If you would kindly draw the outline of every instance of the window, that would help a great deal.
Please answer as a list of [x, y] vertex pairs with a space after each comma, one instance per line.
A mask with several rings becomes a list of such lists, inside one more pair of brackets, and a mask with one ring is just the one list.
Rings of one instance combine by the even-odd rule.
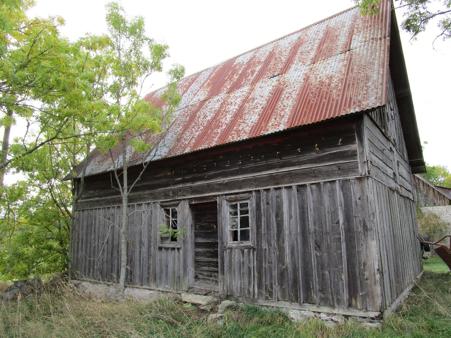
[[240, 201], [236, 202], [229, 202], [229, 224], [228, 222], [229, 230], [228, 228], [229, 236], [229, 242], [250, 242], [250, 228], [249, 205], [249, 201]]
[[166, 243], [177, 242], [178, 234], [177, 208], [173, 207], [163, 208], [164, 214], [164, 224], [160, 232], [160, 238], [162, 243]]

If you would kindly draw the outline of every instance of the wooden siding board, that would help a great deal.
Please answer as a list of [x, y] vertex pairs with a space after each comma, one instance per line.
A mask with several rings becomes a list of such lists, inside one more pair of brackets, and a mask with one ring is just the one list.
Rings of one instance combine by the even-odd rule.
[[358, 268], [358, 277], [355, 281], [357, 284], [357, 288], [359, 291], [359, 295], [357, 298], [357, 308], [366, 309], [367, 305], [366, 295], [368, 294], [367, 277], [366, 268], [367, 270], [367, 262], [365, 257], [366, 247], [366, 241], [364, 237], [366, 232], [365, 229], [366, 224], [364, 222], [364, 212], [362, 206], [363, 193], [362, 190], [361, 183], [354, 179], [351, 184], [352, 198], [351, 200], [353, 204], [353, 234], [355, 237], [356, 249], [355, 254], [357, 259], [356, 263]]
[[90, 240], [88, 241], [89, 253], [89, 260], [87, 272], [88, 277], [92, 279], [95, 279], [94, 275], [95, 269], [94, 253], [95, 249], [96, 242], [95, 241], [95, 217], [98, 209], [90, 210], [88, 224], [89, 228]]
[[160, 272], [159, 274], [160, 263], [158, 257], [159, 256], [158, 249], [158, 242], [159, 230], [157, 225], [160, 224], [159, 214], [161, 209], [157, 203], [151, 203], [152, 217], [152, 228], [151, 226], [152, 241], [150, 257], [151, 263], [151, 274], [150, 272], [151, 280], [151, 285], [149, 286], [155, 287], [159, 287], [160, 283]]
[[148, 222], [149, 216], [149, 208], [148, 204], [143, 204], [143, 211], [141, 216], [142, 232], [141, 260], [142, 264], [140, 268], [141, 268], [142, 280], [142, 285], [147, 286], [149, 285], [149, 247], [148, 249], [149, 243], [149, 226]]
[[264, 214], [262, 227], [263, 225], [265, 228], [266, 237], [265, 244], [266, 242], [265, 263], [266, 270], [265, 289], [265, 295], [267, 299], [271, 299], [276, 300], [276, 291], [274, 290], [275, 282], [274, 270], [273, 266], [275, 265], [274, 259], [273, 248], [274, 246], [273, 241], [275, 237], [275, 234], [272, 228], [271, 212], [272, 200], [273, 195], [270, 190], [264, 190], [262, 197], [263, 210]]
[[354, 206], [353, 199], [352, 183], [346, 180], [342, 182], [342, 187], [341, 192], [343, 196], [343, 211], [344, 237], [346, 241], [347, 274], [348, 286], [347, 290], [348, 298], [347, 306], [353, 308], [358, 308], [360, 304], [360, 299], [361, 295], [360, 291], [359, 274], [360, 274], [359, 267], [360, 266], [359, 262], [360, 258], [357, 254], [358, 250], [358, 241], [355, 232]]
[[301, 280], [303, 301], [312, 304], [316, 303], [316, 294], [314, 260], [312, 239], [311, 234], [309, 210], [314, 207], [310, 206], [309, 190], [309, 186], [297, 186], [297, 209], [299, 213], [299, 226], [300, 238], [299, 240], [302, 244], [300, 248], [301, 254], [300, 253]]
[[328, 182], [324, 184], [325, 191], [324, 198], [328, 201], [324, 204], [327, 206], [326, 211], [326, 232], [328, 240], [330, 244], [329, 252], [329, 261], [328, 259], [330, 273], [331, 305], [335, 307], [344, 307], [344, 301], [343, 263], [342, 258], [342, 239], [340, 227], [340, 208], [337, 193], [337, 182]]
[[278, 263], [275, 266], [275, 273], [277, 276], [276, 280], [277, 290], [277, 300], [287, 300], [288, 296], [287, 291], [288, 287], [286, 283], [287, 281], [287, 265], [285, 251], [284, 211], [282, 195], [282, 189], [274, 189], [273, 192], [274, 196], [272, 209], [274, 216], [272, 217], [275, 236], [275, 254], [274, 261]]
[[308, 235], [309, 239], [310, 249], [312, 260], [312, 271], [313, 293], [313, 303], [318, 305], [320, 303], [320, 299], [319, 295], [320, 291], [319, 280], [321, 276], [318, 272], [318, 266], [320, 262], [318, 264], [318, 259], [317, 255], [316, 244], [317, 239], [315, 236], [315, 209], [317, 206], [314, 201], [312, 190], [313, 190], [315, 186], [314, 184], [309, 184], [311, 185], [307, 185], [307, 193], [308, 215]]
[[294, 186], [291, 189], [291, 195], [292, 201], [290, 210], [292, 217], [290, 226], [293, 232], [291, 235], [293, 242], [290, 252], [294, 253], [295, 257], [293, 261], [293, 265], [292, 270], [293, 278], [295, 282], [292, 284], [297, 285], [295, 295], [297, 292], [297, 299], [298, 303], [305, 303], [305, 297], [303, 289], [304, 288], [303, 281], [304, 274], [303, 270], [304, 268], [302, 262], [302, 246], [301, 227], [305, 226], [305, 224], [301, 224], [300, 217], [300, 213], [298, 208], [299, 204], [298, 197], [298, 187]]
[[114, 254], [114, 262], [113, 266], [114, 266], [115, 281], [117, 282], [119, 281], [120, 261], [120, 251], [121, 253], [120, 244], [120, 237], [121, 215], [121, 208], [116, 206], [115, 211], [115, 226], [114, 247], [115, 247]]
[[255, 266], [255, 281], [256, 297], [260, 299], [265, 299], [265, 273], [264, 265], [266, 254], [267, 249], [266, 244], [266, 230], [263, 224], [263, 213], [264, 207], [262, 199], [263, 191], [256, 191], [255, 194], [255, 212], [256, 234], [256, 243]]
[[288, 272], [288, 300], [299, 299], [299, 257], [300, 259], [298, 248], [298, 227], [296, 211], [294, 207], [295, 203], [297, 204], [297, 200], [295, 199], [296, 193], [296, 187], [284, 188], [284, 213], [287, 217], [285, 219], [285, 236], [286, 250], [285, 250]]
[[348, 282], [347, 249], [346, 245], [345, 228], [345, 219], [344, 212], [345, 214], [344, 206], [343, 185], [343, 181], [335, 181], [337, 203], [338, 217], [340, 237], [341, 263], [341, 275], [343, 286], [342, 291], [343, 289], [342, 301], [340, 307], [347, 308], [349, 304], [349, 296], [348, 289], [349, 287]]
[[271, 257], [272, 279], [273, 296], [274, 300], [279, 300], [279, 288], [278, 259], [277, 261], [278, 253], [278, 242], [277, 221], [276, 212], [277, 200], [277, 196], [275, 192], [276, 189], [269, 189], [270, 197], [269, 195], [270, 206], [268, 209], [269, 214], [268, 223], [270, 230], [271, 235], [270, 236], [271, 250], [270, 255]]
[[88, 239], [90, 234], [89, 232], [88, 221], [90, 210], [88, 210], [84, 213], [83, 222], [83, 231], [84, 235], [83, 242], [82, 247], [83, 245], [83, 251], [84, 258], [82, 258], [82, 274], [83, 278], [89, 278], [87, 271], [88, 267], [89, 257], [89, 243]]
[[372, 188], [376, 203], [375, 207], [376, 211], [376, 224], [378, 232], [379, 244], [379, 251], [381, 254], [381, 278], [382, 304], [383, 309], [389, 307], [405, 289], [409, 287], [421, 270], [421, 262], [418, 254], [419, 250], [418, 242], [416, 239], [415, 206], [414, 202], [410, 199], [397, 193], [397, 191], [389, 188], [382, 183], [374, 179], [370, 179], [370, 185]]
[[227, 292], [226, 288], [228, 284], [228, 275], [225, 271], [225, 266], [228, 266], [229, 263], [225, 251], [225, 247], [224, 245], [226, 237], [226, 226], [225, 222], [226, 218], [226, 208], [224, 196], [218, 196], [217, 198], [218, 216], [219, 214], [218, 221], [218, 266], [219, 292], [221, 296], [225, 295]]
[[103, 267], [103, 254], [102, 256], [103, 248], [103, 244], [105, 237], [104, 230], [104, 226], [105, 222], [103, 221], [104, 207], [96, 213], [96, 221], [95, 225], [96, 229], [96, 250], [95, 254], [96, 270], [96, 279], [103, 281], [104, 279], [102, 271]]
[[323, 199], [324, 195], [324, 188], [322, 183], [317, 185], [311, 185], [311, 195], [313, 207], [312, 212], [314, 251], [317, 264], [316, 267], [316, 271], [318, 282], [318, 305], [329, 305], [331, 302], [331, 296], [330, 273], [329, 262], [327, 253], [328, 244], [326, 230], [327, 232], [326, 213], [328, 208], [327, 201]]

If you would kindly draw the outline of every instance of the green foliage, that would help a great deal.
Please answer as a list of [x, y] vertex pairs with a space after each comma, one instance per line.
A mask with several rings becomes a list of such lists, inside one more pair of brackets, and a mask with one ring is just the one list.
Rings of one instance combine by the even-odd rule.
[[[31, 2], [10, 0], [0, 5], [1, 40], [0, 67], [0, 128], [12, 128], [18, 120], [26, 126], [10, 146], [2, 145], [3, 149], [0, 159], [0, 169], [14, 167], [17, 161], [50, 143], [72, 142], [76, 145], [82, 137], [88, 137], [100, 122], [96, 117], [107, 115], [102, 89], [105, 78], [103, 50], [107, 46], [103, 37], [87, 37], [73, 44], [60, 36], [59, 29], [63, 21], [59, 18], [45, 19], [28, 18], [24, 11]], [[92, 140], [82, 139], [91, 144]]]
[[88, 36], [74, 42], [67, 41], [58, 33], [63, 22], [61, 18], [40, 19], [27, 17], [25, 10], [32, 5], [32, 1], [22, 0], [7, 0], [0, 3], [0, 129], [4, 131], [16, 128], [17, 122], [24, 126], [22, 135], [16, 130], [18, 136], [9, 143], [1, 144], [0, 157], [0, 175], [4, 171], [20, 174], [20, 181], [10, 187], [3, 187], [0, 179], [0, 274], [4, 278], [13, 279], [65, 270], [68, 265], [68, 241], [72, 216], [72, 182], [63, 179], [69, 174], [74, 174], [76, 166], [83, 174], [83, 161], [96, 145], [100, 151], [109, 152], [124, 140], [139, 153], [146, 153], [150, 147], [145, 134], [162, 132], [162, 118], [169, 118], [172, 108], [180, 101], [175, 82], [183, 76], [183, 67], [175, 66], [169, 71], [169, 89], [163, 93], [164, 111], [143, 100], [141, 90], [146, 79], [154, 72], [162, 72], [164, 59], [168, 56], [168, 47], [163, 44], [158, 44], [146, 36], [143, 18], [139, 17], [128, 20], [122, 8], [116, 3], [108, 4], [107, 11], [108, 35]]
[[[413, 38], [425, 31], [428, 24], [435, 20], [440, 30], [440, 32], [437, 37], [447, 39], [451, 37], [451, 1], [447, 0], [395, 0], [398, 5], [404, 10], [404, 19], [401, 25], [403, 29], [410, 33]], [[381, 0], [356, 0], [356, 2], [361, 8], [363, 15], [371, 15], [378, 12], [377, 11]]]
[[105, 89], [105, 94], [108, 104], [108, 115], [104, 116], [102, 122], [102, 129], [109, 132], [109, 138], [99, 139], [97, 146], [103, 151], [111, 149], [119, 143], [127, 142], [138, 152], [142, 153], [147, 151], [150, 146], [140, 138], [143, 132], [149, 134], [161, 132], [163, 117], [179, 102], [180, 98], [176, 90], [176, 83], [184, 74], [184, 68], [177, 65], [170, 69], [168, 73], [171, 82], [161, 97], [165, 105], [165, 115], [161, 109], [153, 106], [142, 98], [141, 90], [145, 81], [154, 73], [163, 71], [163, 62], [168, 56], [168, 46], [156, 43], [146, 35], [143, 17], [136, 17], [128, 20], [123, 9], [118, 3], [113, 2], [107, 5], [107, 19], [109, 45], [107, 54], [108, 72], [108, 85]]
[[[45, 195], [44, 189], [38, 191], [24, 182], [20, 182], [13, 186], [5, 188], [4, 197], [1, 202], [1, 208], [4, 213], [0, 219], [0, 275], [7, 280], [27, 278], [36, 275], [43, 275], [57, 271], [63, 271], [67, 266], [67, 252], [69, 225], [70, 218], [63, 215], [51, 198]], [[70, 192], [66, 191], [67, 197], [70, 197]]]
[[[243, 306], [226, 312], [223, 324], [207, 321], [208, 313], [193, 306], [172, 300], [164, 299], [151, 303], [102, 301], [84, 297], [70, 288], [49, 292], [17, 302], [0, 304], [0, 331], [7, 337], [188, 337], [327, 337], [451, 337], [451, 322], [450, 318], [451, 308], [451, 281], [449, 274], [425, 272], [423, 276], [399, 311], [385, 321], [380, 329], [366, 329], [354, 320], [330, 328], [318, 319], [300, 323], [291, 322], [283, 312], [251, 306]], [[425, 270], [429, 269], [430, 260], [425, 262]]]
[[417, 208], [417, 219], [419, 226], [419, 233], [423, 236], [427, 236], [430, 241], [436, 241], [440, 239], [447, 234], [449, 225], [441, 220], [438, 216], [430, 212], [424, 212], [419, 208]]
[[169, 228], [166, 224], [162, 224], [161, 226], [160, 224], [159, 230], [160, 236], [166, 237], [170, 238], [181, 239], [185, 236], [186, 232], [186, 229], [184, 228], [174, 229], [170, 227]]
[[426, 168], [426, 173], [422, 175], [423, 177], [434, 185], [436, 185], [451, 188], [451, 173], [445, 166], [435, 165], [427, 165]]

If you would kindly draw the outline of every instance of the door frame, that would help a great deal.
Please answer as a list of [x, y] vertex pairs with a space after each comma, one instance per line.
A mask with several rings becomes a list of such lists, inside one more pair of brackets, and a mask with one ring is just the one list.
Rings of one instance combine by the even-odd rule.
[[196, 246], [195, 242], [196, 238], [195, 229], [195, 222], [196, 222], [192, 206], [197, 206], [203, 204], [212, 203], [216, 203], [216, 223], [217, 229], [218, 247], [217, 251], [218, 255], [218, 280], [215, 286], [217, 286], [217, 290], [220, 294], [222, 290], [222, 279], [221, 274], [222, 258], [223, 254], [221, 254], [222, 247], [221, 234], [222, 230], [219, 223], [220, 223], [219, 210], [220, 210], [218, 202], [219, 202], [219, 197], [213, 196], [207, 196], [203, 197], [200, 197], [189, 200], [189, 207], [191, 222], [191, 245], [192, 249], [191, 256], [192, 271], [190, 271], [190, 276], [189, 287], [195, 287], [196, 285], [195, 271], [196, 267], [195, 260], [195, 254]]

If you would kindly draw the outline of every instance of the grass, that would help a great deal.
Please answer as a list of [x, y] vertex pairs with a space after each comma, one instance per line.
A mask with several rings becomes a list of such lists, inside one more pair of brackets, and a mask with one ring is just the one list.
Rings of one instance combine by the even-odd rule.
[[74, 290], [62, 289], [12, 303], [0, 303], [0, 337], [7, 337], [451, 337], [451, 277], [445, 265], [435, 258], [426, 261], [424, 275], [410, 296], [397, 313], [385, 321], [381, 329], [367, 329], [353, 321], [334, 327], [327, 327], [321, 321], [313, 320], [302, 323], [293, 323], [281, 312], [249, 306], [244, 306], [237, 310], [227, 312], [222, 326], [216, 323], [209, 323], [207, 319], [208, 313], [199, 310], [195, 307], [172, 300], [165, 299], [149, 304], [130, 302], [115, 302], [90, 299], [78, 294]]
[[440, 257], [436, 256], [431, 256], [430, 258], [426, 260], [424, 265], [423, 267], [425, 272], [440, 273], [447, 273], [449, 270], [447, 266], [442, 260]]

